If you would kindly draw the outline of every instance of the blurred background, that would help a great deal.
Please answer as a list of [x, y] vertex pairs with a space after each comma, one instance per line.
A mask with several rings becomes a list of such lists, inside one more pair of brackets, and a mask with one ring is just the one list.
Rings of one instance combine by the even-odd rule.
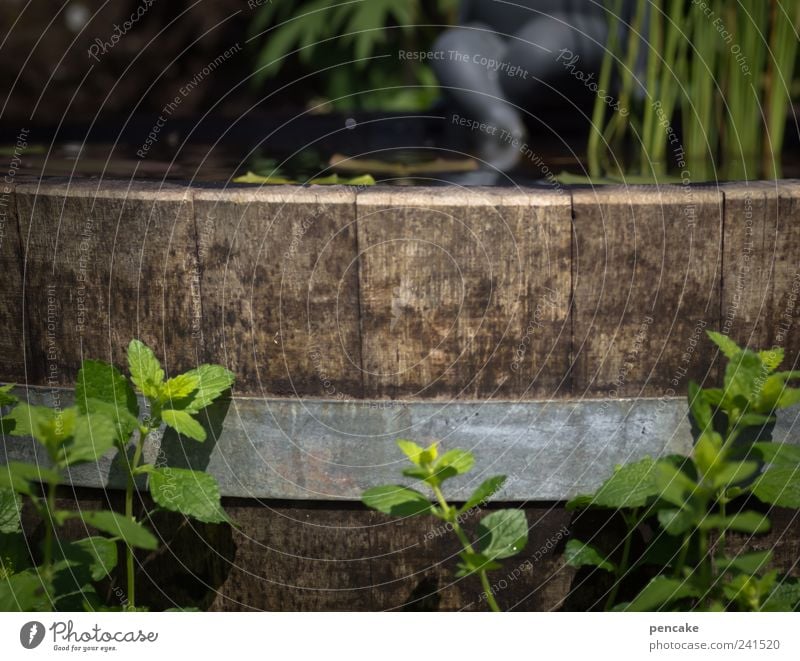
[[[653, 107], [659, 100], [693, 160], [694, 180], [798, 176], [794, 156], [784, 166], [770, 162], [770, 153], [796, 153], [798, 130], [792, 102], [797, 98], [796, 62], [800, 5], [796, 0], [708, 0], [710, 15], [686, 0], [575, 0], [563, 3], [532, 0], [520, 3], [517, 15], [537, 18], [540, 32], [525, 32], [532, 21], [509, 18], [510, 5], [492, 0], [368, 0], [251, 0], [242, 3], [219, 0], [116, 0], [112, 2], [33, 0], [1, 0], [0, 149], [13, 155], [22, 129], [28, 130], [25, 151], [17, 150], [22, 173], [115, 175], [217, 180], [252, 172], [267, 179], [304, 181], [328, 175], [336, 161], [340, 172], [396, 175], [397, 180], [422, 172], [497, 169], [516, 172], [523, 183], [542, 182], [557, 174], [569, 179], [667, 181], [680, 170]], [[550, 44], [547, 78], [538, 77], [530, 53], [520, 59], [531, 70], [531, 96], [509, 122], [528, 150], [489, 143], [478, 131], [452, 126], [454, 112], [481, 121], [494, 115], [488, 102], [470, 109], [471, 99], [440, 87], [434, 61], [399, 54], [431, 52], [449, 27], [465, 21], [514, 45], [533, 33], [539, 40], [557, 32], [542, 27], [543, 18], [581, 36], [564, 45], [579, 51], [583, 37], [593, 50], [570, 68], [562, 61], [551, 76], [560, 43]], [[631, 107], [628, 121], [599, 97], [587, 80], [602, 82], [604, 76], [610, 93]], [[753, 70], [748, 77], [736, 76], [744, 61]], [[480, 56], [473, 43], [464, 40], [464, 52]], [[487, 73], [504, 83], [508, 69]]]

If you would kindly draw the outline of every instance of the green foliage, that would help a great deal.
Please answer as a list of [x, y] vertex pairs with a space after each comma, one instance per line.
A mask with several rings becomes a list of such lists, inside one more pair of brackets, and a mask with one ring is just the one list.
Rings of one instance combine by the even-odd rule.
[[[567, 546], [567, 561], [574, 566], [592, 565], [613, 572], [615, 581], [605, 607], [614, 610], [792, 610], [800, 605], [800, 589], [793, 579], [780, 579], [778, 571], [770, 568], [772, 556], [769, 551], [728, 554], [725, 541], [728, 533], [763, 534], [770, 529], [769, 517], [746, 507], [750, 495], [767, 505], [800, 508], [800, 447], [764, 441], [777, 410], [797, 402], [798, 390], [788, 385], [800, 373], [776, 371], [784, 354], [780, 350], [756, 352], [738, 347], [730, 338], [710, 331], [709, 336], [727, 359], [723, 389], [703, 389], [691, 383], [688, 395], [689, 411], [698, 435], [691, 456], [648, 459], [618, 468], [595, 494], [579, 496], [569, 503], [572, 508], [601, 507], [618, 510], [628, 527], [620, 562], [614, 562], [603, 551], [573, 539]], [[650, 541], [647, 551], [633, 567], [653, 562], [660, 572], [628, 602], [615, 602], [622, 581], [634, 586], [637, 576], [630, 562], [631, 542], [647, 520], [663, 530]]]
[[480, 521], [477, 532], [478, 536], [477, 550], [491, 560], [502, 559], [514, 556], [524, 548], [527, 542], [528, 532], [528, 527], [524, 511], [508, 509], [494, 512], [487, 515]]
[[429, 106], [438, 90], [432, 71], [424, 63], [398, 58], [398, 50], [429, 50], [439, 30], [436, 26], [452, 22], [458, 0], [438, 0], [434, 2], [382, 0], [354, 0], [348, 3], [337, 0], [304, 0], [296, 3], [278, 2], [265, 3], [253, 20], [250, 31], [260, 49], [256, 59], [255, 83], [259, 84], [274, 76], [289, 62], [312, 71], [319, 71], [318, 61], [327, 62], [324, 69], [306, 81], [306, 87], [315, 88], [339, 110], [363, 109], [372, 110], [419, 110]]
[[178, 468], [155, 468], [149, 474], [151, 495], [156, 503], [165, 510], [182, 513], [204, 523], [225, 523], [229, 520], [221, 505], [219, 489], [215, 479], [205, 472]]
[[205, 441], [206, 436], [205, 431], [201, 424], [187, 411], [167, 409], [161, 412], [164, 423], [182, 435], [200, 442]]
[[641, 461], [616, 468], [614, 474], [607, 480], [603, 484], [597, 492], [590, 496], [578, 496], [567, 504], [571, 509], [583, 503], [609, 508], [638, 507], [642, 506], [658, 494], [659, 489], [656, 477], [656, 462], [649, 458], [645, 458]]
[[[97, 360], [85, 360], [78, 372], [74, 407], [53, 409], [21, 402], [11, 393], [11, 386], [0, 387], [0, 407], [14, 407], [0, 421], [5, 434], [32, 437], [44, 448], [52, 468], [16, 461], [0, 467], [0, 610], [74, 610], [103, 608], [93, 584], [108, 577], [118, 563], [117, 544], [122, 546], [126, 563], [128, 609], [136, 609], [133, 549], [156, 550], [159, 541], [133, 513], [134, 476], [148, 475], [151, 494], [158, 507], [210, 523], [229, 522], [221, 505], [219, 489], [214, 477], [204, 472], [141, 463], [149, 436], [165, 425], [194, 441], [205, 441], [207, 432], [196, 417], [233, 385], [233, 374], [219, 365], [203, 365], [168, 379], [154, 352], [139, 340], [132, 340], [127, 351], [129, 378], [112, 365]], [[106, 510], [74, 512], [56, 509], [55, 494], [65, 470], [81, 464], [94, 462], [115, 447], [128, 474], [124, 514]], [[32, 567], [20, 526], [21, 496], [25, 496], [44, 523], [46, 533], [39, 566]], [[105, 533], [108, 537], [93, 536], [74, 542], [57, 541], [58, 529], [69, 519], [81, 519], [86, 526]], [[142, 416], [136, 391], [146, 402]]]
[[[92, 582], [103, 579], [116, 564], [116, 545], [109, 540], [97, 538], [60, 545], [55, 544], [57, 530], [67, 519], [77, 516], [74, 512], [60, 510], [55, 507], [55, 492], [64, 469], [94, 461], [113, 446], [116, 433], [114, 421], [103, 413], [77, 407], [54, 409], [20, 402], [4, 387], [2, 401], [4, 406], [15, 407], [2, 419], [4, 431], [14, 436], [30, 436], [40, 444], [53, 468], [22, 462], [12, 462], [0, 467], [0, 610], [20, 610], [81, 609], [96, 599]], [[40, 566], [34, 567], [20, 524], [23, 495], [45, 524], [45, 533]], [[95, 512], [100, 516], [112, 512]]]
[[123, 541], [126, 546], [151, 550], [155, 550], [158, 545], [158, 541], [149, 531], [136, 521], [112, 511], [83, 511], [79, 516], [86, 524], [110, 535], [114, 538]]
[[428, 513], [432, 513], [433, 506], [424, 495], [417, 491], [406, 487], [395, 485], [384, 485], [367, 490], [362, 497], [363, 502], [371, 508], [388, 515], [402, 517]]
[[0, 533], [14, 533], [19, 532], [20, 528], [21, 504], [21, 499], [13, 490], [6, 488], [0, 488]]
[[98, 536], [92, 536], [78, 541], [61, 544], [55, 553], [56, 559], [66, 561], [70, 567], [85, 567], [93, 581], [99, 581], [109, 576], [118, 563], [117, 544], [111, 539]]
[[478, 486], [460, 509], [446, 500], [441, 487], [446, 480], [468, 473], [474, 466], [474, 456], [470, 452], [460, 449], [452, 449], [440, 455], [435, 443], [426, 448], [408, 440], [398, 440], [397, 444], [412, 465], [402, 471], [403, 475], [418, 481], [432, 492], [434, 502], [417, 490], [405, 486], [395, 485], [378, 486], [365, 491], [361, 500], [369, 507], [387, 515], [403, 517], [429, 514], [447, 523], [462, 544], [456, 576], [478, 575], [489, 605], [495, 612], [499, 609], [488, 581], [487, 572], [501, 568], [500, 560], [512, 557], [524, 549], [528, 538], [528, 525], [523, 511], [510, 509], [494, 511], [481, 519], [478, 525], [476, 542], [471, 542], [461, 524], [462, 518], [469, 515], [473, 509], [482, 505], [501, 488], [506, 478], [502, 476], [491, 477]]
[[597, 548], [589, 544], [573, 539], [568, 542], [565, 549], [565, 561], [568, 565], [578, 568], [586, 566], [596, 567], [612, 573], [616, 568], [613, 562], [609, 561]]
[[[653, 0], [637, 2], [629, 27], [623, 24], [622, 0], [606, 0], [609, 36], [597, 87], [607, 90], [613, 78], [620, 78], [617, 110], [611, 111], [604, 96], [597, 94], [587, 150], [590, 176], [667, 182], [670, 164], [678, 171], [690, 172], [694, 180], [781, 178], [781, 160], [797, 59], [800, 4], [795, 0], [707, 0], [702, 3], [679, 0]], [[642, 83], [635, 78], [640, 60], [647, 63]], [[621, 28], [630, 35], [626, 46], [619, 43]], [[635, 89], [643, 88], [647, 93], [639, 100]], [[680, 149], [675, 149], [676, 137], [680, 136]], [[736, 44], [729, 42], [735, 34]], [[631, 143], [636, 149], [625, 149]]]

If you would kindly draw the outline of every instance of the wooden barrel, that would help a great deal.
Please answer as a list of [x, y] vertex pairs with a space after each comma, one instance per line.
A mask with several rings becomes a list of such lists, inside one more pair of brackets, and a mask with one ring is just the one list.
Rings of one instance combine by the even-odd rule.
[[[88, 356], [124, 365], [124, 348], [133, 336], [153, 346], [169, 374], [206, 362], [222, 363], [237, 375], [232, 400], [224, 406], [211, 440], [186, 452], [166, 439], [151, 451], [216, 474], [239, 527], [236, 531], [180, 530], [183, 562], [211, 592], [201, 602], [214, 608], [314, 609], [481, 608], [477, 582], [452, 578], [456, 546], [428, 520], [391, 521], [356, 504], [363, 488], [397, 479], [401, 462], [393, 440], [402, 436], [471, 449], [478, 459], [475, 474], [454, 482], [450, 496], [458, 499], [487, 475], [502, 473], [510, 477], [499, 499], [525, 506], [532, 529], [526, 553], [511, 561], [499, 599], [505, 606], [540, 610], [572, 606], [574, 571], [564, 567], [560, 552], [576, 526], [600, 527], [609, 523], [592, 514], [575, 523], [559, 502], [596, 486], [618, 462], [690, 448], [684, 395], [689, 379], [710, 385], [721, 381], [720, 362], [704, 330], [718, 330], [753, 348], [784, 347], [787, 370], [798, 363], [800, 334], [793, 330], [800, 310], [800, 183], [793, 181], [705, 186], [504, 189], [492, 188], [216, 187], [96, 180], [7, 182], [0, 207], [0, 257], [5, 286], [0, 291], [0, 381], [21, 383], [35, 402], [69, 401], [79, 362]], [[107, 460], [70, 476], [84, 503], [98, 502], [121, 483]], [[31, 457], [31, 444], [7, 438], [6, 458]], [[781, 536], [780, 518], [773, 533], [780, 553], [790, 554], [798, 535]], [[789, 439], [796, 413], [780, 418], [775, 439]], [[178, 565], [150, 568], [156, 585]]]

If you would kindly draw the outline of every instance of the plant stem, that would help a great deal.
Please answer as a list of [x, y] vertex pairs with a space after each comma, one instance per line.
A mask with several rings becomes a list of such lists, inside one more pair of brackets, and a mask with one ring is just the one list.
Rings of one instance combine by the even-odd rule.
[[679, 556], [674, 571], [674, 576], [679, 577], [683, 573], [683, 569], [685, 565], [689, 549], [691, 538], [691, 534], [689, 533], [684, 534], [684, 535]]
[[[624, 140], [630, 122], [635, 114], [631, 112], [632, 95], [635, 79], [635, 72], [642, 40], [642, 28], [647, 5], [645, 0], [638, 0], [637, 4], [628, 33], [628, 48], [624, 65], [621, 70], [621, 88], [619, 98], [620, 108], [629, 111], [624, 115], [619, 112], [613, 115], [605, 131], [604, 136], [606, 143], [613, 149], [612, 142]], [[624, 167], [618, 167], [619, 174], [624, 177]], [[619, 163], [619, 157], [614, 159]]]
[[781, 153], [784, 141], [786, 120], [791, 100], [790, 86], [793, 76], [798, 46], [795, 30], [800, 26], [800, 4], [787, 2], [783, 0], [775, 0], [772, 4], [772, 24], [770, 40], [771, 55], [765, 97], [767, 120], [767, 136], [763, 144], [763, 166], [766, 176], [773, 178], [781, 178]]
[[704, 530], [699, 530], [698, 534], [699, 542], [699, 550], [700, 576], [703, 584], [707, 590], [710, 590], [711, 584], [711, 569], [709, 553], [709, 539], [708, 532]]
[[[605, 101], [598, 92], [595, 98], [587, 150], [587, 156], [590, 177], [597, 178], [603, 174], [600, 159], [600, 155], [603, 148], [602, 144], [604, 119], [606, 114]], [[622, 4], [621, 0], [616, 0], [608, 13], [608, 36], [598, 81], [598, 90], [608, 90], [610, 85], [614, 53], [616, 52]]]
[[[682, 32], [685, 23], [683, 0], [671, 0], [665, 26], [664, 64], [661, 70], [658, 99], [661, 103], [662, 115], [669, 123], [669, 127], [674, 126], [675, 105], [678, 97], [678, 86], [677, 81], [681, 79], [679, 69], [683, 65], [688, 39]], [[663, 163], [663, 169], [662, 176], [667, 170], [667, 133], [660, 121], [654, 121], [650, 138], [651, 159], [655, 163]], [[663, 175], [660, 180], [664, 179]]]
[[646, 73], [646, 93], [644, 103], [644, 115], [641, 142], [640, 169], [642, 175], [647, 175], [649, 170], [656, 176], [664, 171], [664, 164], [653, 160], [653, 141], [657, 135], [653, 127], [657, 125], [655, 114], [655, 101], [662, 100], [662, 91], [658, 83], [663, 46], [663, 11], [660, 3], [652, 2], [649, 8], [650, 15], [649, 20], [647, 64]]
[[621, 585], [622, 579], [627, 572], [628, 568], [633, 537], [633, 535], [638, 525], [638, 516], [635, 511], [632, 517], [624, 516], [628, 529], [623, 545], [622, 556], [615, 573], [615, 580], [604, 607], [606, 612], [612, 608], [616, 599]]
[[[438, 486], [431, 486], [442, 510], [443, 515], [445, 519], [452, 524], [453, 530], [467, 553], [474, 554], [475, 552], [469, 540], [458, 521], [456, 509], [448, 504], [441, 490]], [[493, 596], [487, 574], [485, 570], [478, 570], [477, 572], [483, 590], [490, 608], [494, 612], [501, 612], [500, 608]]]
[[[139, 465], [143, 452], [144, 444], [151, 429], [148, 427], [141, 427], [139, 431], [139, 438], [136, 444], [132, 461], [127, 464], [128, 470], [125, 497], [125, 516], [131, 520], [135, 521], [133, 510], [133, 499], [135, 487], [135, 480], [134, 471]], [[127, 582], [127, 596], [129, 608], [135, 608], [135, 578], [134, 555], [132, 547], [125, 543], [126, 576]]]
[[45, 510], [43, 519], [45, 523], [44, 558], [44, 573], [49, 584], [53, 577], [53, 549], [55, 537], [55, 523], [53, 518], [53, 514], [55, 509], [55, 500], [57, 485], [56, 483], [48, 483], [47, 488], [47, 494]]

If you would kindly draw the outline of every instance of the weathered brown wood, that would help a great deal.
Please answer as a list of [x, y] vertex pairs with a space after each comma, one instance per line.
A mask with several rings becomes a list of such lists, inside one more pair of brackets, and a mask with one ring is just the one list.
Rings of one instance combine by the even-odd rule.
[[708, 370], [706, 329], [715, 329], [718, 325], [722, 235], [722, 194], [712, 189], [675, 187], [607, 187], [573, 191], [574, 237], [572, 266], [574, 287], [573, 340], [575, 359], [573, 395], [658, 396], [684, 393], [689, 379], [704, 381]]
[[383, 189], [358, 194], [361, 310], [365, 395], [470, 398], [513, 397], [547, 397], [568, 391], [570, 332], [569, 320], [570, 196], [556, 192], [518, 192], [493, 189], [417, 189], [409, 191]]
[[202, 269], [203, 330], [207, 345], [207, 359], [224, 364], [237, 374], [236, 391], [267, 395], [315, 395], [329, 398], [356, 397], [362, 394], [355, 217], [355, 192], [344, 188], [267, 187], [259, 190], [235, 189], [223, 191], [203, 190], [195, 194], [195, 209]]
[[14, 190], [14, 183], [0, 182], [0, 273], [2, 273], [2, 287], [0, 287], [0, 381], [22, 383], [26, 383], [26, 370], [25, 359], [28, 353], [28, 336], [23, 319], [23, 311], [22, 262]]
[[729, 185], [725, 187], [725, 247], [722, 301], [722, 332], [751, 349], [782, 348], [786, 351], [785, 369], [796, 368], [800, 359], [800, 336], [795, 329], [800, 315], [800, 200], [800, 182], [763, 183]]
[[[426, 516], [395, 520], [357, 505], [226, 499], [223, 506], [237, 525], [237, 531], [223, 525], [203, 525], [170, 513], [157, 516], [149, 522], [163, 542], [158, 552], [137, 552], [138, 603], [156, 609], [193, 606], [224, 611], [267, 610], [487, 610], [477, 579], [455, 579], [458, 545], [446, 529], [436, 534], [442, 523]], [[529, 543], [520, 554], [503, 561], [503, 568], [488, 574], [498, 602], [506, 610], [536, 611], [601, 609], [609, 576], [601, 571], [587, 580], [587, 572], [576, 572], [564, 564], [564, 547], [571, 538], [589, 542], [617, 555], [625, 526], [611, 513], [593, 509], [579, 514], [566, 511], [560, 503], [523, 504], [529, 527]], [[766, 536], [730, 535], [729, 552], [771, 548], [776, 569], [796, 577], [800, 574], [800, 519], [793, 510], [776, 508], [771, 511], [772, 529]], [[62, 490], [58, 508], [104, 509], [123, 506], [119, 494], [83, 489], [73, 492]], [[125, 598], [125, 579], [120, 566], [110, 583], [101, 587], [100, 596], [109, 605], [119, 605]], [[23, 511], [23, 527], [34, 544], [42, 537], [42, 527], [31, 507]], [[86, 537], [86, 527], [78, 520], [71, 520], [60, 532], [64, 540]], [[475, 522], [466, 521], [465, 526], [473, 537]], [[153, 508], [147, 498], [138, 508]], [[637, 541], [634, 557], [643, 550]], [[518, 506], [497, 504], [491, 507]]]
[[[418, 516], [398, 521], [358, 507], [340, 508], [310, 504], [299, 506], [271, 501], [263, 508], [244, 501], [235, 501], [226, 507], [242, 528], [234, 537], [237, 546], [235, 562], [215, 598], [211, 609], [307, 610], [488, 610], [477, 578], [456, 579], [459, 545], [439, 520]], [[524, 508], [532, 526], [530, 543], [521, 554], [505, 562], [504, 569], [493, 573], [498, 601], [505, 607], [526, 610], [549, 610], [557, 608], [567, 595], [573, 571], [564, 567], [561, 555], [568, 536], [569, 515], [564, 509], [541, 506]], [[474, 522], [466, 524], [474, 535]]]
[[188, 188], [150, 184], [95, 183], [86, 181], [18, 185], [17, 197], [25, 267], [25, 299], [31, 334], [31, 363], [36, 371], [31, 382], [53, 385], [73, 382], [83, 356], [125, 364], [125, 349], [131, 338], [138, 337], [153, 347], [169, 374], [197, 364], [199, 334], [192, 331], [200, 317], [196, 247]]

